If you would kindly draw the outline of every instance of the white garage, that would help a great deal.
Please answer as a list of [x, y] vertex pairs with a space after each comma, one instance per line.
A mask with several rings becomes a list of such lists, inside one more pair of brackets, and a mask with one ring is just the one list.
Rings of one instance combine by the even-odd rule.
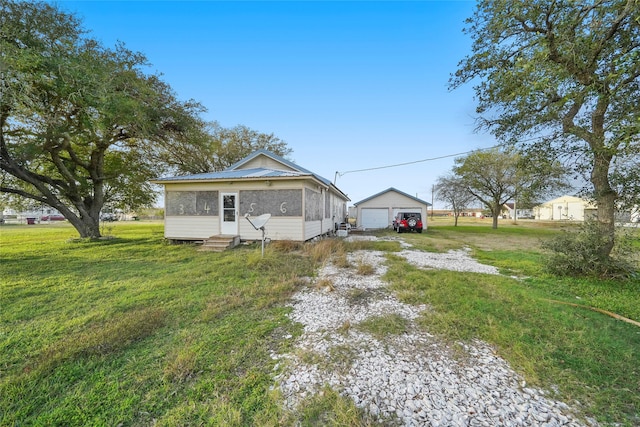
[[417, 212], [421, 212], [423, 220], [426, 226], [427, 213], [428, 208], [431, 204], [394, 188], [388, 189], [362, 200], [354, 204], [356, 220], [356, 227], [367, 229], [377, 229], [390, 228], [395, 214], [400, 211]]
[[386, 228], [389, 224], [389, 216], [388, 209], [384, 208], [363, 208], [361, 211], [361, 219], [363, 227], [369, 229], [373, 229]]

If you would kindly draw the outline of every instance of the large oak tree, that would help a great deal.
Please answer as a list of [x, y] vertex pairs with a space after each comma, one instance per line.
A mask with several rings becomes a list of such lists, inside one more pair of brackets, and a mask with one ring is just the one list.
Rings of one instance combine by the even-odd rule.
[[471, 82], [475, 85], [481, 128], [488, 129], [502, 140], [525, 145], [562, 159], [578, 173], [586, 173], [591, 184], [591, 194], [597, 204], [601, 233], [606, 236], [601, 255], [608, 256], [614, 244], [614, 216], [616, 208], [638, 203], [640, 182], [637, 166], [640, 153], [640, 47], [640, 3], [636, 0], [535, 0], [524, 2], [501, 0], [480, 0], [468, 23], [467, 32], [473, 39], [472, 53], [463, 60], [451, 82], [453, 88]]
[[164, 169], [158, 159], [173, 142], [188, 143], [188, 137], [202, 134], [202, 123], [198, 117], [203, 108], [197, 103], [179, 101], [169, 86], [157, 76], [145, 73], [146, 60], [143, 55], [127, 50], [122, 44], [110, 50], [87, 36], [76, 18], [47, 3], [0, 0], [0, 191], [48, 205], [60, 211], [83, 237], [95, 238], [100, 236], [99, 215], [105, 203], [134, 209], [152, 202], [155, 197], [148, 180], [160, 175]]

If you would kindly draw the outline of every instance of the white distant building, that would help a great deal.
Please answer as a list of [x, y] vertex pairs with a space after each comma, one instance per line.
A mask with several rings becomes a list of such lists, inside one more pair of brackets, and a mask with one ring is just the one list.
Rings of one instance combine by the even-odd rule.
[[533, 208], [534, 216], [536, 220], [564, 220], [581, 221], [593, 217], [597, 214], [597, 207], [592, 203], [579, 197], [571, 196], [562, 196], [537, 206]]
[[635, 223], [640, 223], [640, 206], [637, 205], [632, 209], [630, 217], [630, 222]]
[[513, 202], [503, 204], [503, 213], [506, 208], [508, 219], [529, 219], [534, 217], [533, 210], [531, 209], [523, 209], [517, 208]]

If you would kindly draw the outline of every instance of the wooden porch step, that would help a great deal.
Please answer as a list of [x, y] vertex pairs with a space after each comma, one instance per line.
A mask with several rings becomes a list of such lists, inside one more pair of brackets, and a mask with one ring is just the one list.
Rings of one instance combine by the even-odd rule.
[[208, 251], [221, 252], [239, 245], [240, 241], [240, 236], [236, 235], [216, 235], [204, 240], [203, 244], [199, 249], [203, 251]]

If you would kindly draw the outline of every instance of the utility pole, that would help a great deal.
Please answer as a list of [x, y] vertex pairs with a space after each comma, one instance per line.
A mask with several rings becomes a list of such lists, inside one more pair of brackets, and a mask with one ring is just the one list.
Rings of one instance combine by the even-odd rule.
[[435, 186], [436, 185], [432, 184], [431, 199], [432, 199], [431, 204], [431, 217], [433, 220], [434, 214], [434, 194]]

